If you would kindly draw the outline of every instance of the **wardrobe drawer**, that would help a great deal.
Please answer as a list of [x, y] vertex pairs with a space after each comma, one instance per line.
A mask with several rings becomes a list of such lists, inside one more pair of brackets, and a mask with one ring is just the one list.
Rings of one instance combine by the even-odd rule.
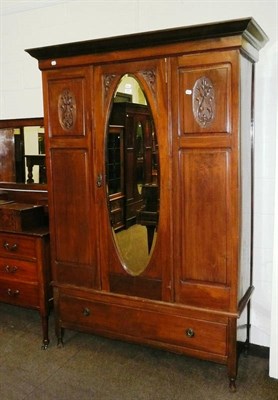
[[168, 343], [181, 348], [187, 348], [192, 350], [201, 351], [223, 356], [227, 355], [227, 325], [223, 323], [207, 321], [176, 315], [161, 313], [157, 311], [130, 308], [116, 304], [93, 302], [81, 299], [71, 298], [70, 296], [60, 295], [60, 315], [62, 322], [72, 323], [81, 327], [87, 327], [96, 332], [114, 334], [124, 337], [131, 337], [146, 342], [157, 342], [164, 345]]
[[18, 282], [11, 280], [0, 280], [0, 301], [5, 302], [11, 304], [29, 307], [38, 307], [39, 303], [39, 292], [38, 285], [34, 284], [30, 284]]
[[36, 242], [33, 237], [5, 233], [1, 232], [0, 235], [0, 256], [17, 257], [22, 257], [32, 259], [36, 259]]
[[226, 355], [227, 351], [226, 345], [227, 337], [227, 325], [214, 322], [175, 316], [167, 316], [161, 315], [157, 320], [158, 327], [157, 328], [157, 334], [161, 340], [183, 346], [193, 349], [207, 352], [222, 355]]
[[38, 281], [37, 272], [37, 264], [34, 262], [22, 260], [17, 259], [0, 257], [0, 278], [19, 280], [34, 282]]

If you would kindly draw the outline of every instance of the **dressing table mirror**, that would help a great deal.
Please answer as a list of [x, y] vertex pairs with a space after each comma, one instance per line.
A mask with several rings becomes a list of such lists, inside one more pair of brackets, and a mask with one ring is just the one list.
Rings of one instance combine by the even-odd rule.
[[48, 328], [48, 319], [52, 298], [50, 263], [50, 241], [48, 225], [48, 196], [45, 161], [44, 140], [44, 123], [43, 118], [31, 118], [27, 119], [0, 120], [0, 301], [12, 305], [30, 308], [38, 311], [41, 317], [42, 333], [42, 348], [46, 349], [49, 343]]
[[44, 141], [44, 133], [43, 118], [32, 118], [28, 119], [0, 120], [0, 170], [0, 182], [15, 183], [35, 183], [46, 184], [45, 154]]

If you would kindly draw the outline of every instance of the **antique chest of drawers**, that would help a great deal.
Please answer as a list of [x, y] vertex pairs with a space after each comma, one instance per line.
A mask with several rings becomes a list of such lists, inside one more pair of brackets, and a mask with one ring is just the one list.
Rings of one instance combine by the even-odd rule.
[[21, 306], [38, 310], [41, 317], [43, 337], [43, 349], [47, 348], [49, 342], [48, 333], [48, 320], [51, 298], [49, 254], [49, 234], [47, 228], [37, 228], [29, 232], [12, 232], [0, 231], [0, 301], [11, 304]]
[[44, 209], [42, 205], [35, 205], [31, 204], [19, 203], [11, 201], [4, 204], [0, 204], [0, 230], [11, 231], [22, 231], [32, 229], [40, 226], [43, 224], [44, 216]]

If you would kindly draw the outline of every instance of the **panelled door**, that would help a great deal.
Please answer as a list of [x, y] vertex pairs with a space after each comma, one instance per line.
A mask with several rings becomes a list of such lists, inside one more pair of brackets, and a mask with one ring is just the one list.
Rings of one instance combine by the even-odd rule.
[[[115, 293], [152, 299], [169, 301], [172, 295], [171, 284], [172, 259], [171, 230], [171, 162], [168, 129], [167, 90], [166, 73], [168, 64], [165, 59], [108, 64], [96, 67], [94, 77], [94, 92], [99, 91], [99, 95], [94, 98], [94, 109], [96, 136], [97, 173], [102, 182], [97, 190], [98, 213], [102, 222], [100, 232], [101, 241], [100, 246], [100, 251], [102, 278], [102, 288]], [[124, 99], [130, 93], [128, 101], [145, 104], [149, 107], [152, 122], [147, 125], [137, 117], [136, 123], [132, 120], [133, 133], [130, 126], [123, 126], [124, 155], [121, 166], [124, 170], [123, 179], [135, 179], [134, 184], [137, 188], [139, 201], [134, 202], [133, 215], [136, 215], [132, 223], [117, 230], [113, 229], [109, 207], [108, 194], [107, 161], [107, 155], [109, 150], [109, 159], [113, 158], [112, 148], [107, 148], [110, 119], [115, 99], [120, 97]], [[122, 208], [123, 216], [128, 212], [129, 198], [129, 193], [123, 191], [120, 197], [121, 203], [117, 206]], [[128, 112], [125, 116], [125, 120], [128, 125], [132, 117]]]
[[236, 311], [237, 252], [238, 218], [238, 201], [237, 197], [238, 175], [237, 145], [238, 141], [238, 120], [237, 107], [231, 107], [239, 100], [238, 79], [238, 53], [233, 51], [216, 54], [207, 54], [184, 56], [172, 61], [173, 71], [172, 91], [178, 102], [172, 103], [173, 117], [173, 137], [175, 168], [174, 176], [175, 232], [176, 242], [175, 253], [176, 276], [175, 295], [176, 301], [190, 305], [214, 309]]
[[94, 141], [92, 129], [91, 88], [91, 77], [92, 71], [90, 67], [84, 68], [71, 68], [43, 73], [43, 78], [45, 99], [44, 104], [48, 105], [45, 110], [46, 126], [48, 130], [46, 141], [48, 170], [50, 174], [48, 187], [49, 195], [50, 224], [52, 243], [52, 257], [55, 284], [70, 284], [92, 288], [99, 288], [99, 278], [97, 256], [97, 236], [98, 224], [96, 216], [94, 174], [94, 154], [92, 150]]

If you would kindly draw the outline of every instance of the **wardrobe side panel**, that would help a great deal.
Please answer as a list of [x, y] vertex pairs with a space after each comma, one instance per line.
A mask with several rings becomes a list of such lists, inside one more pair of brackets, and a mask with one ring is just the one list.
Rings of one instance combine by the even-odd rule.
[[241, 115], [240, 122], [241, 126], [240, 145], [240, 173], [241, 195], [242, 206], [241, 209], [241, 240], [240, 263], [238, 301], [242, 298], [248, 289], [251, 283], [251, 262], [252, 250], [251, 246], [252, 226], [252, 212], [253, 202], [252, 198], [253, 172], [253, 127], [253, 119], [252, 76], [252, 63], [242, 56], [241, 59], [241, 95], [244, 100], [241, 104]]

